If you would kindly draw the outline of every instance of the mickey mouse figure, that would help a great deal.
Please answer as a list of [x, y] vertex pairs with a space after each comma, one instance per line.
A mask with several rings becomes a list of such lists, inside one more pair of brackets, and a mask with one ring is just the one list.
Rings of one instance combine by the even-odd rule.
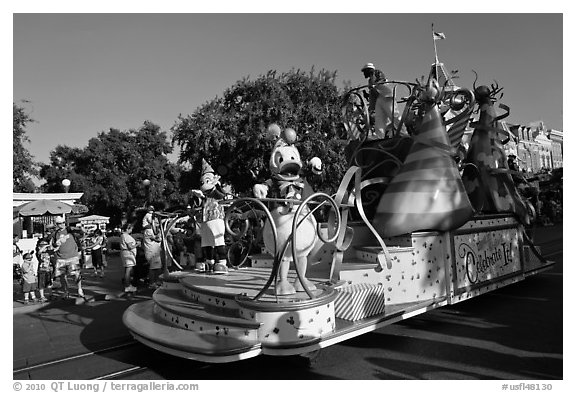
[[227, 255], [224, 236], [225, 234], [225, 213], [224, 208], [218, 201], [225, 199], [226, 195], [222, 188], [220, 181], [220, 176], [216, 174], [208, 162], [202, 158], [202, 164], [201, 185], [200, 190], [192, 190], [193, 195], [197, 198], [197, 205], [201, 206], [202, 213], [199, 226], [200, 230], [202, 254], [201, 258], [195, 263], [195, 271], [200, 272], [213, 271], [214, 274], [228, 274], [227, 261]]
[[[300, 176], [304, 165], [301, 159], [299, 151], [294, 144], [297, 138], [296, 131], [291, 128], [287, 128], [282, 132], [278, 124], [273, 124], [267, 129], [271, 135], [278, 138], [270, 157], [269, 166], [272, 176], [263, 184], [254, 184], [253, 191], [256, 198], [264, 198], [269, 197], [285, 199], [285, 202], [276, 203], [271, 212], [277, 231], [277, 237], [275, 245], [270, 223], [266, 222], [263, 231], [263, 237], [266, 250], [273, 255], [275, 250], [280, 251], [291, 238], [293, 221], [298, 206], [289, 200], [302, 201], [306, 180]], [[307, 218], [300, 223], [297, 229], [296, 244], [296, 255], [292, 256], [292, 244], [288, 245], [280, 263], [275, 291], [276, 295], [290, 295], [298, 292], [305, 291], [304, 286], [309, 290], [316, 289], [315, 285], [305, 278], [307, 267], [307, 257], [317, 241], [317, 222], [311, 213]], [[288, 280], [290, 263], [293, 259], [302, 278], [302, 282], [297, 278], [293, 286]], [[317, 156], [307, 162], [311, 167], [313, 174], [320, 175], [322, 171], [322, 162]], [[303, 212], [305, 214], [310, 211], [305, 208]]]

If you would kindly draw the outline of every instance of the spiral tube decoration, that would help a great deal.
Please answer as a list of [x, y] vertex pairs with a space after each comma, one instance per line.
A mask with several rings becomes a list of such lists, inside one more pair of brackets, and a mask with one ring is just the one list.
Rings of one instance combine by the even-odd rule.
[[[365, 98], [361, 92], [366, 89], [369, 89], [369, 85], [364, 85], [352, 89], [345, 93], [342, 100], [342, 113], [344, 120], [343, 124], [349, 135], [352, 127], [355, 126], [360, 130], [360, 135], [356, 138], [359, 142], [354, 151], [349, 166], [359, 166], [354, 160], [359, 151], [367, 140], [372, 124], [370, 124], [370, 115], [368, 109], [369, 105]], [[402, 127], [407, 121], [414, 103], [417, 99], [418, 95], [422, 88], [419, 84], [402, 81], [389, 81], [377, 82], [378, 85], [392, 84], [394, 109], [395, 110], [398, 84], [408, 89], [408, 95], [400, 100], [399, 103], [405, 103], [405, 107], [397, 127], [393, 126], [393, 135], [398, 136]], [[359, 115], [354, 110], [362, 112], [361, 118], [350, 118]]]
[[[324, 238], [318, 226], [317, 231], [320, 240], [326, 243], [331, 243], [337, 239], [341, 228], [341, 216], [337, 205], [333, 198], [323, 193], [314, 193], [305, 199], [303, 203], [299, 205], [295, 214], [292, 227], [292, 256], [296, 255], [296, 245], [297, 227], [327, 201], [332, 207], [336, 215], [336, 219], [337, 227], [333, 236], [328, 238]], [[314, 209], [309, 211], [299, 222], [297, 219], [302, 213], [304, 208], [315, 198], [326, 199], [317, 205]], [[294, 265], [299, 280], [303, 285], [303, 278], [296, 263]], [[304, 284], [303, 287], [311, 300], [314, 296]], [[291, 241], [287, 240], [286, 245]]]
[[[246, 218], [240, 217], [245, 221], [242, 230], [236, 231], [232, 230], [231, 222], [238, 218], [233, 217], [234, 210], [246, 207], [255, 212], [254, 204], [264, 212], [270, 224], [274, 241], [274, 260], [271, 273], [267, 281], [259, 292], [252, 300], [258, 300], [270, 287], [273, 282], [275, 282], [282, 258], [286, 251], [289, 243], [292, 243], [292, 255], [296, 255], [296, 234], [299, 225], [322, 206], [328, 203], [332, 208], [334, 212], [333, 218], [330, 223], [335, 223], [336, 227], [332, 236], [325, 237], [320, 230], [320, 226], [317, 227], [317, 233], [321, 241], [325, 243], [329, 243], [335, 241], [340, 232], [341, 226], [341, 216], [336, 203], [333, 198], [326, 194], [322, 193], [314, 193], [303, 201], [275, 198], [240, 198], [234, 201], [226, 213], [225, 220], [226, 231], [235, 236], [242, 236], [246, 234], [251, 224]], [[292, 233], [279, 251], [277, 241], [278, 237], [277, 230], [274, 220], [270, 211], [263, 202], [289, 202], [299, 205], [294, 215], [292, 226]], [[297, 264], [294, 264], [298, 278], [302, 283], [303, 279], [301, 272], [298, 269]], [[308, 296], [312, 299], [315, 296], [303, 285]], [[304, 213], [304, 209], [311, 204], [317, 205]]]
[[170, 248], [166, 246], [166, 235], [179, 221], [183, 219], [179, 212], [171, 213], [159, 212], [155, 212], [153, 216], [156, 218], [159, 224], [160, 233], [162, 241], [161, 244], [163, 252], [163, 262], [165, 273], [167, 270], [166, 255], [170, 256], [176, 266], [179, 270], [183, 270], [183, 267], [178, 263], [174, 257]]

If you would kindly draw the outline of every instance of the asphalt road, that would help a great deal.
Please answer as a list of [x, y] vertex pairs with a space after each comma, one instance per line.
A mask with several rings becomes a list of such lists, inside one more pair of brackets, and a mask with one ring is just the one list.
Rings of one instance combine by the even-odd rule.
[[[541, 244], [545, 255], [556, 262], [554, 268], [515, 284], [452, 306], [447, 306], [324, 349], [311, 361], [300, 356], [288, 357], [261, 356], [230, 364], [206, 364], [169, 356], [132, 341], [120, 318], [129, 304], [149, 298], [149, 293], [143, 293], [132, 299], [121, 298], [109, 301], [97, 301], [79, 305], [46, 307], [32, 312], [13, 314], [13, 361], [14, 379], [90, 379], [106, 376], [111, 379], [162, 380], [308, 380], [312, 379], [347, 380], [563, 380], [563, 275], [562, 226], [544, 228], [536, 234], [536, 242]], [[42, 363], [59, 359], [64, 361], [46, 365]], [[69, 356], [78, 356], [71, 362]]]

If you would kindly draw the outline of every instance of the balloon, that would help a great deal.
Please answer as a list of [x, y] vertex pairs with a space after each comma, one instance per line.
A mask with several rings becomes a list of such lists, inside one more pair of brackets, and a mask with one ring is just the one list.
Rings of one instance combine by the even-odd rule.
[[271, 139], [277, 139], [280, 137], [281, 131], [281, 130], [278, 124], [274, 123], [270, 125], [269, 126], [267, 130], [270, 138]]
[[291, 128], [286, 128], [284, 131], [284, 137], [285, 141], [289, 144], [292, 144], [296, 142], [297, 138], [297, 134], [295, 130]]

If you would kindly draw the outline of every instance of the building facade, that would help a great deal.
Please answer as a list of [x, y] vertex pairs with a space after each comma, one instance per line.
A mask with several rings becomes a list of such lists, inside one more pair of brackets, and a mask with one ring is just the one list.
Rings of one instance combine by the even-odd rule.
[[550, 170], [563, 167], [563, 132], [558, 130], [547, 129], [543, 122], [535, 122], [528, 125], [514, 125], [508, 124], [509, 128], [515, 128], [517, 136], [517, 154], [519, 168], [529, 173], [537, 173], [543, 170]]
[[552, 158], [552, 169], [554, 169], [563, 167], [563, 132], [559, 130], [549, 129], [547, 135], [551, 142]]

